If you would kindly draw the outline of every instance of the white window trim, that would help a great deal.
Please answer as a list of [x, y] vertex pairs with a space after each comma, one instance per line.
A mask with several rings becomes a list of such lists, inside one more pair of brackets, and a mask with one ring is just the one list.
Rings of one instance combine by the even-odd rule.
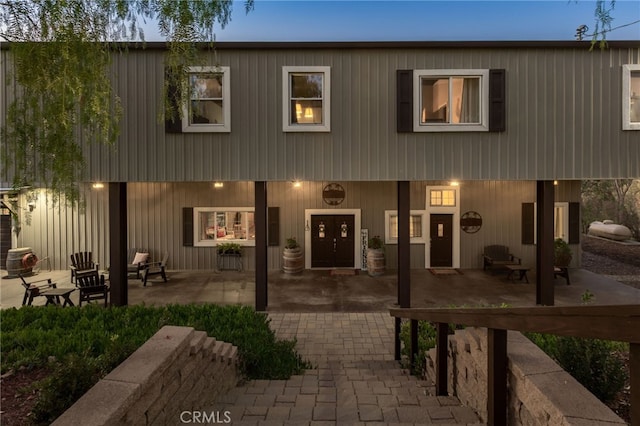
[[[563, 240], [568, 243], [569, 241], [569, 202], [554, 202], [554, 240], [558, 238]], [[561, 209], [563, 213], [562, 216], [562, 229], [566, 231], [566, 235], [562, 236], [556, 235], [557, 225], [555, 221], [556, 217], [556, 209]], [[537, 202], [534, 202], [533, 234], [534, 239], [532, 244], [537, 245]]]
[[[283, 107], [282, 114], [283, 132], [331, 132], [330, 114], [331, 106], [331, 78], [329, 66], [283, 66], [282, 71], [282, 101]], [[323, 94], [322, 103], [323, 117], [322, 124], [289, 124], [291, 99], [290, 94], [290, 84], [289, 75], [292, 73], [323, 73]]]
[[[426, 210], [410, 210], [410, 216], [421, 216], [422, 236], [420, 237], [410, 237], [410, 244], [422, 244], [426, 243], [426, 233], [425, 229], [426, 223]], [[389, 227], [390, 216], [394, 215], [397, 216], [397, 210], [385, 210], [385, 244], [398, 244], [398, 238], [391, 238], [391, 231]]]
[[[182, 106], [182, 129], [183, 133], [200, 133], [231, 132], [231, 113], [230, 90], [230, 67], [226, 66], [194, 66], [188, 68], [189, 74], [196, 73], [209, 73], [222, 74], [223, 78], [222, 87], [223, 111], [224, 124], [213, 124], [211, 123], [201, 124], [189, 123], [189, 117], [190, 113], [189, 111], [190, 95], [185, 97], [185, 102]], [[186, 90], [189, 90], [189, 83], [187, 80]]]
[[193, 216], [194, 220], [193, 224], [193, 239], [195, 247], [215, 247], [220, 243], [230, 242], [235, 243], [241, 246], [255, 246], [255, 239], [232, 239], [219, 241], [216, 235], [216, 238], [209, 240], [200, 240], [200, 214], [203, 213], [228, 212], [255, 212], [255, 207], [193, 207]]
[[[631, 81], [631, 71], [640, 71], [640, 64], [626, 64], [621, 67], [623, 72], [622, 79], [622, 126], [623, 130], [640, 130], [640, 122], [630, 122], [630, 115]], [[637, 101], [640, 102], [640, 94], [638, 94], [639, 97]]]
[[[413, 71], [413, 116], [414, 132], [468, 132], [489, 131], [489, 69], [424, 69]], [[421, 90], [420, 79], [423, 77], [441, 77], [446, 78], [458, 76], [475, 76], [480, 77], [480, 120], [480, 124], [422, 124], [420, 119], [421, 115]]]

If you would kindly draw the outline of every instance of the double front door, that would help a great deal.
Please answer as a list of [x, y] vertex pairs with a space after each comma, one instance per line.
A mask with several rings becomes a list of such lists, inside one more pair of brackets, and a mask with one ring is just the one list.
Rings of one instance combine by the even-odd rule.
[[325, 267], [329, 268], [334, 267], [354, 267], [355, 233], [355, 215], [311, 215], [311, 267]]

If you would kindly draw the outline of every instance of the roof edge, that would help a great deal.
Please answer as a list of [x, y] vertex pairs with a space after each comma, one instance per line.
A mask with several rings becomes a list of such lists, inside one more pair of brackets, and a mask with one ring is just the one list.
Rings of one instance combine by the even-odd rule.
[[[557, 40], [545, 40], [541, 41], [525, 40], [510, 40], [506, 41], [233, 41], [202, 43], [197, 43], [201, 49], [213, 48], [222, 50], [263, 49], [360, 49], [401, 48], [411, 49], [426, 48], [446, 48], [450, 49], [467, 48], [591, 48], [591, 41]], [[163, 41], [143, 42], [111, 42], [114, 46], [119, 45], [127, 49], [135, 49], [164, 50], [168, 49], [168, 43]], [[640, 40], [608, 40], [607, 48], [640, 48]], [[2, 42], [0, 46], [1, 50], [9, 50], [12, 43]]]

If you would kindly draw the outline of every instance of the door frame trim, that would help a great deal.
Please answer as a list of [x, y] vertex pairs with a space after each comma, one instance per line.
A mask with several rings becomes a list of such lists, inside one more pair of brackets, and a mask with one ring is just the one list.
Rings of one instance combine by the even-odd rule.
[[334, 216], [341, 215], [354, 215], [354, 263], [353, 268], [356, 268], [357, 266], [362, 264], [362, 258], [360, 234], [361, 228], [361, 209], [305, 209], [305, 263], [305, 269], [327, 269], [325, 268], [311, 268], [311, 215], [330, 215]]
[[[425, 269], [431, 268], [431, 233], [431, 214], [452, 214], [452, 230], [453, 234], [452, 249], [452, 268], [460, 268], [460, 228], [459, 224], [460, 220], [460, 196], [461, 186], [446, 185], [442, 186], [426, 186], [425, 212], [428, 223], [426, 227], [427, 237], [427, 242], [425, 245]], [[432, 206], [430, 204], [431, 189], [454, 189], [456, 194], [455, 206], [448, 207]]]

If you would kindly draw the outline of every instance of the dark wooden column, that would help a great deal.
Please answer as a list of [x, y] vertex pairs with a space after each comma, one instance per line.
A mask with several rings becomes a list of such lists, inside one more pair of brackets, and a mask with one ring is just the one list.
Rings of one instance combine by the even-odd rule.
[[631, 419], [631, 425], [640, 425], [640, 343], [632, 343], [629, 344], [630, 351], [629, 358], [629, 371], [631, 395], [631, 411], [630, 415]]
[[487, 410], [488, 424], [495, 426], [507, 426], [507, 403], [508, 399], [507, 390], [507, 366], [508, 362], [507, 353], [507, 331], [502, 329], [495, 329], [489, 328], [487, 345], [488, 347], [488, 362], [487, 377], [488, 381], [487, 400]]
[[554, 200], [554, 186], [553, 181], [537, 181], [537, 202], [536, 269], [536, 304], [541, 305], [554, 305]]
[[410, 216], [410, 186], [408, 181], [397, 181], [398, 210], [397, 214], [398, 222], [398, 303], [401, 308], [411, 308], [410, 279], [410, 228], [409, 224]]
[[254, 194], [255, 198], [255, 213], [254, 217], [255, 223], [255, 263], [256, 267], [255, 274], [255, 307], [256, 311], [265, 311], [268, 305], [268, 287], [267, 289], [268, 277], [267, 246], [267, 184], [263, 181], [256, 181]]
[[128, 304], [127, 253], [127, 192], [126, 183], [122, 182], [109, 182], [109, 228], [110, 262], [109, 267], [110, 293], [111, 305], [118, 306], [125, 306]]

